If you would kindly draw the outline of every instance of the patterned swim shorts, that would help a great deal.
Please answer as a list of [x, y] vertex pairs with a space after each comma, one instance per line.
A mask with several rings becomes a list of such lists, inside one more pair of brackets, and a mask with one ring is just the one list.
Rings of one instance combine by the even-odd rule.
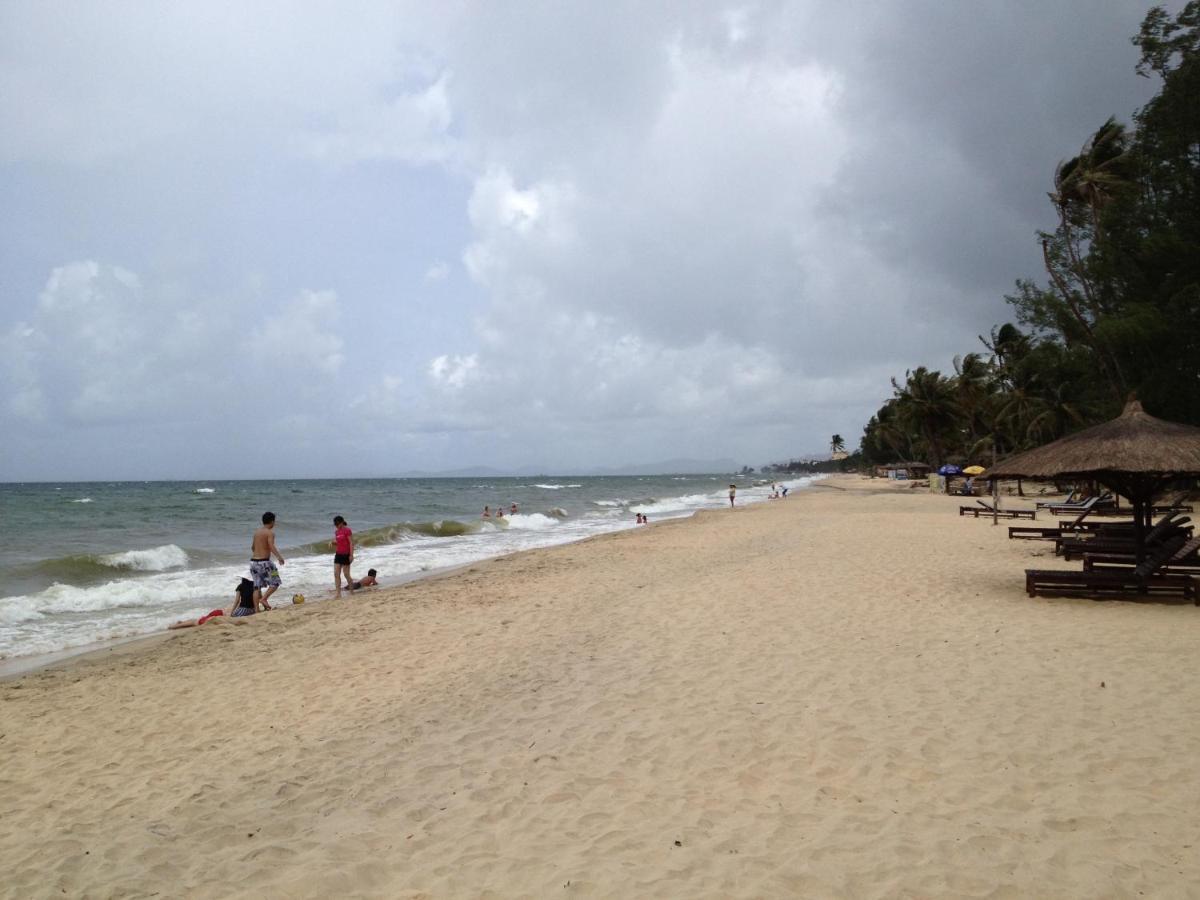
[[250, 575], [256, 589], [261, 589], [269, 587], [277, 587], [281, 585], [281, 581], [277, 567], [271, 560], [250, 560]]

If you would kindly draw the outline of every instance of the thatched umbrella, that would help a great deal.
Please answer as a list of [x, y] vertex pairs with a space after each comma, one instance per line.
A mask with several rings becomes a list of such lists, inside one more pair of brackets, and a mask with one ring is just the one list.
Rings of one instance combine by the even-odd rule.
[[1161, 420], [1146, 414], [1137, 399], [1130, 399], [1120, 417], [1001, 461], [989, 470], [987, 478], [1022, 477], [1037, 479], [1085, 478], [1094, 480], [1129, 499], [1133, 508], [1138, 559], [1144, 555], [1144, 534], [1149, 521], [1153, 499], [1172, 479], [1200, 476], [1200, 428]]

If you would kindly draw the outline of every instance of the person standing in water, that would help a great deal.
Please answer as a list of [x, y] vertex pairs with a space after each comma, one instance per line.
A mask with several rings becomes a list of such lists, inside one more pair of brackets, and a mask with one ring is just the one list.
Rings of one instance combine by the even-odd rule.
[[276, 558], [280, 567], [286, 562], [277, 549], [273, 531], [276, 518], [274, 512], [265, 512], [262, 516], [262, 525], [254, 534], [252, 541], [252, 556], [250, 562], [250, 573], [256, 592], [260, 595], [258, 600], [266, 611], [271, 609], [268, 600], [281, 584], [281, 579], [277, 568], [270, 558]]
[[736, 488], [736, 484], [729, 484], [729, 500], [731, 508], [734, 508], [735, 502]]
[[350, 570], [354, 555], [352, 537], [352, 532], [342, 515], [336, 515], [333, 520], [335, 531], [334, 539], [332, 543], [335, 552], [334, 561], [335, 599], [342, 597], [342, 577], [344, 577], [347, 588], [352, 590], [353, 581]]

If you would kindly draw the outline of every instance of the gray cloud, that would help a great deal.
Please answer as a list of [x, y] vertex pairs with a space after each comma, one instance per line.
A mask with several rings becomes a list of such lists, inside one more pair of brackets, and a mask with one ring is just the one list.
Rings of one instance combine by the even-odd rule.
[[821, 448], [833, 431], [852, 437], [889, 391], [888, 377], [920, 363], [943, 368], [1005, 313], [1001, 294], [1039, 266], [1032, 232], [1050, 220], [1044, 197], [1054, 165], [1111, 113], [1127, 118], [1154, 87], [1132, 73], [1141, 4], [891, 3], [834, 7], [814, 2], [595, 5], [536, 3], [448, 8], [441, 4], [175, 5], [121, 10], [45, 4], [6, 7], [0, 48], [0, 186], [12, 200], [0, 214], [0, 425], [8, 436], [0, 478], [380, 473], [481, 463], [561, 469], [687, 455], [729, 456], [754, 463]]

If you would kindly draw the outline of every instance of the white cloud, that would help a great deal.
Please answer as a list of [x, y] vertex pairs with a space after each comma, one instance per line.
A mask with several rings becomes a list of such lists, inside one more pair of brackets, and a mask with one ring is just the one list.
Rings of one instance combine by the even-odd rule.
[[317, 291], [305, 290], [292, 300], [278, 313], [268, 316], [261, 325], [251, 331], [244, 344], [248, 358], [272, 360], [273, 365], [290, 371], [313, 368], [330, 375], [337, 373], [344, 361], [343, 340], [336, 331], [339, 309], [336, 293], [329, 291]]
[[428, 367], [428, 374], [435, 385], [457, 391], [465, 387], [469, 382], [477, 380], [481, 375], [478, 358], [473, 354], [466, 356], [454, 356], [442, 355], [432, 359]]
[[442, 260], [438, 260], [429, 266], [424, 275], [423, 280], [427, 283], [435, 283], [445, 281], [448, 277], [450, 273], [450, 267], [448, 263]]
[[[289, 374], [289, 395], [328, 389], [327, 378], [336, 374], [343, 361], [341, 338], [327, 331], [337, 319], [337, 300], [333, 292], [303, 291], [276, 313], [247, 315], [235, 298], [185, 296], [121, 267], [86, 259], [54, 268], [27, 319], [3, 336], [5, 405], [12, 416], [58, 425], [114, 423], [132, 424], [186, 421], [224, 406], [232, 416], [264, 394], [273, 396], [269, 382], [279, 370]], [[207, 306], [208, 315], [197, 314], [199, 305]]]

